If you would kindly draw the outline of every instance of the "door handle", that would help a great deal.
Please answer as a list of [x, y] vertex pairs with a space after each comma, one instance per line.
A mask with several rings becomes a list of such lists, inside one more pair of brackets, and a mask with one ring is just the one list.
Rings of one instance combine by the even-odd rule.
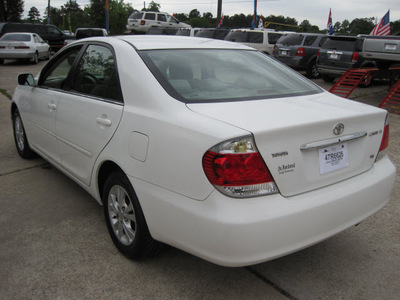
[[101, 125], [108, 126], [108, 127], [112, 125], [112, 121], [109, 119], [102, 117], [97, 117], [96, 119], [97, 123], [99, 123]]
[[55, 110], [56, 108], [56, 104], [52, 103], [50, 103], [49, 102], [48, 107], [50, 110]]

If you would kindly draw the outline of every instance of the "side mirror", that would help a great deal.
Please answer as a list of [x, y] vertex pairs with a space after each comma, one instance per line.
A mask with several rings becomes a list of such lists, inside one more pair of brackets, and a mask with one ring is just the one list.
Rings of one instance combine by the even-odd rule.
[[33, 75], [28, 73], [24, 73], [26, 74], [22, 74], [18, 75], [18, 83], [19, 85], [23, 85], [34, 86], [35, 82]]

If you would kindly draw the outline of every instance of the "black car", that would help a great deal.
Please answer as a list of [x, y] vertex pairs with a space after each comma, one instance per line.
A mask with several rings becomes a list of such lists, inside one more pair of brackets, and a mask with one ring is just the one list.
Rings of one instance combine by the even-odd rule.
[[312, 78], [318, 78], [319, 74], [316, 68], [316, 61], [319, 49], [327, 37], [326, 35], [314, 33], [288, 33], [279, 38], [275, 45], [274, 52], [274, 57], [278, 60], [291, 67], [294, 69], [302, 71], [306, 71], [308, 76]]
[[65, 35], [62, 31], [55, 26], [51, 25], [22, 23], [0, 23], [0, 37], [6, 33], [11, 32], [25, 32], [36, 33], [40, 35], [40, 37], [48, 43], [53, 51], [57, 51], [62, 48], [65, 44], [65, 40], [72, 38], [68, 35]]
[[361, 36], [329, 36], [325, 41], [320, 50], [317, 62], [317, 67], [324, 81], [331, 82], [336, 78], [344, 74], [348, 69], [372, 67], [376, 67], [376, 61], [365, 59], [362, 54], [362, 48], [365, 37]]

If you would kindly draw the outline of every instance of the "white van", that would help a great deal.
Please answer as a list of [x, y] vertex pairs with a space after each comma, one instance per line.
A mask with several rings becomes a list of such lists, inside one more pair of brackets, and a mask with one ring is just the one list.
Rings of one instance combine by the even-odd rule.
[[126, 26], [127, 30], [133, 33], [146, 33], [152, 27], [171, 27], [171, 28], [175, 27], [182, 28], [180, 27], [190, 28], [191, 26], [185, 23], [178, 21], [175, 17], [168, 14], [164, 12], [140, 11], [134, 11], [129, 17], [127, 21], [127, 25]]
[[281, 36], [288, 32], [275, 31], [271, 29], [232, 29], [225, 38], [225, 40], [240, 43], [254, 48], [260, 51], [269, 55], [273, 55], [273, 49], [276, 42]]

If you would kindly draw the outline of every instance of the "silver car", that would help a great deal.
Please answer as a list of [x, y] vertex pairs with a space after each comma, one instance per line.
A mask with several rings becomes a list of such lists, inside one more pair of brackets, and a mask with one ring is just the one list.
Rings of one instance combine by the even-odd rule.
[[29, 60], [33, 63], [36, 64], [40, 58], [49, 59], [50, 57], [50, 47], [38, 34], [34, 33], [7, 33], [0, 38], [0, 64], [3, 64], [5, 59], [16, 60], [24, 59], [25, 60]]

